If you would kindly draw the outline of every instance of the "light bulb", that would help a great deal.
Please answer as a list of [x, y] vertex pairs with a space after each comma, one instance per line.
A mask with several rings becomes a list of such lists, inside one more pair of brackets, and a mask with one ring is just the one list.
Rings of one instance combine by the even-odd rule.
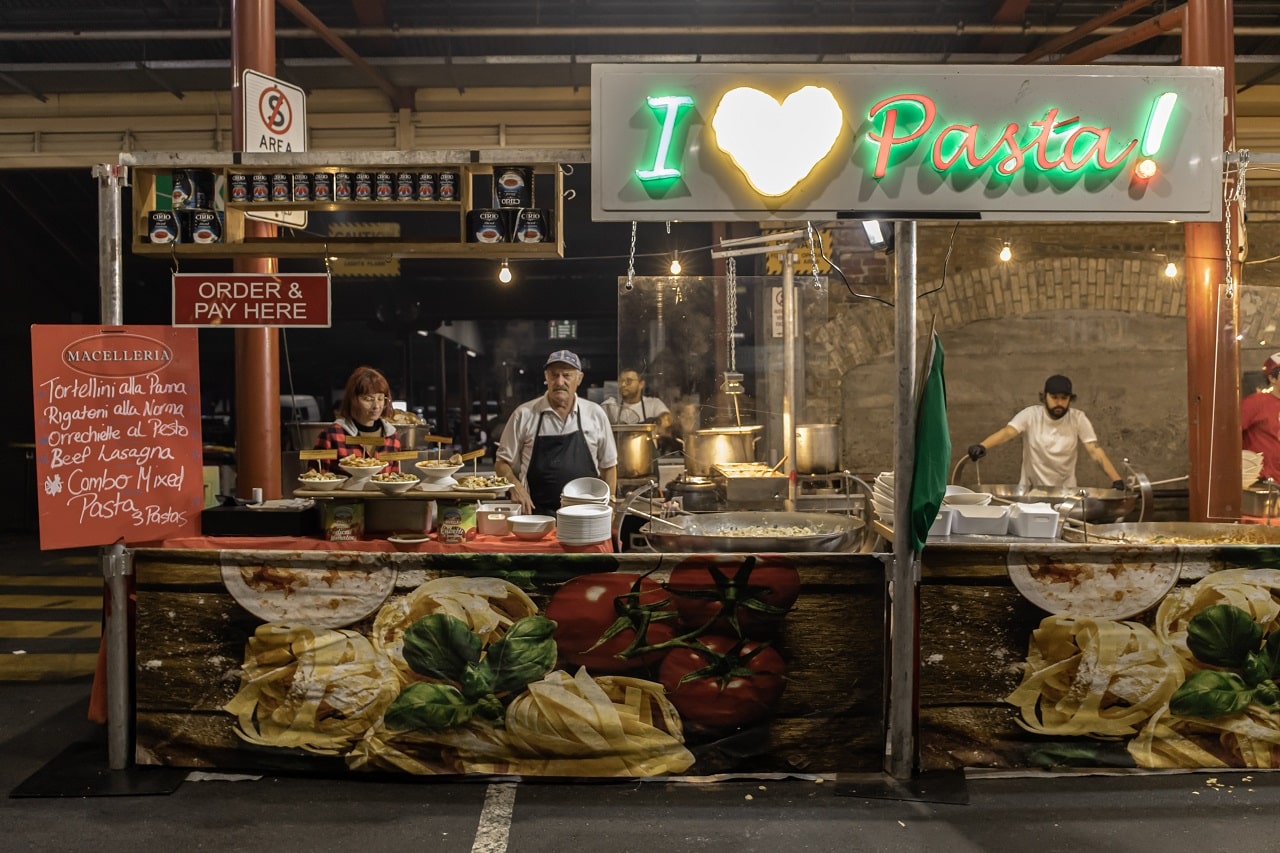
[[682, 270], [682, 266], [678, 258], [679, 257], [674, 257], [670, 265], [670, 274], [675, 275], [679, 275]]
[[1170, 278], [1176, 277], [1178, 273], [1178, 270], [1174, 262], [1170, 261], [1167, 264], [1164, 271], [1166, 276]]
[[1142, 158], [1135, 163], [1134, 172], [1135, 176], [1141, 180], [1148, 180], [1155, 176], [1158, 170], [1158, 165], [1152, 158]]
[[498, 276], [499, 281], [504, 284], [510, 283], [512, 279], [512, 275], [507, 262], [504, 258]]
[[1005, 242], [999, 253], [999, 259], [1004, 262], [1010, 261], [1012, 256], [1011, 249], [1009, 243]]

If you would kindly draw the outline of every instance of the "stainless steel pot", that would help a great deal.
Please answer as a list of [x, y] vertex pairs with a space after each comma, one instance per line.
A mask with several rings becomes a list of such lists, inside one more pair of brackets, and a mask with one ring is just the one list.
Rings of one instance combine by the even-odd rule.
[[810, 424], [796, 426], [795, 454], [796, 471], [801, 474], [825, 474], [840, 470], [839, 461], [839, 432], [837, 424]]
[[761, 425], [711, 428], [694, 431], [681, 441], [684, 447], [686, 472], [696, 476], [710, 476], [715, 464], [755, 462], [755, 445], [760, 439]]
[[637, 424], [633, 425], [614, 425], [613, 429], [618, 457], [616, 477], [630, 479], [646, 477], [652, 475], [655, 443], [654, 424]]
[[666, 485], [665, 490], [668, 499], [680, 498], [683, 509], [687, 512], [714, 512], [723, 509], [718, 490], [714, 481], [704, 477], [681, 476]]
[[[753, 512], [724, 512], [679, 517], [671, 520], [679, 529], [667, 523], [643, 525], [640, 530], [654, 549], [662, 553], [785, 552], [835, 552], [852, 550], [861, 538], [864, 524], [861, 519], [827, 513]], [[813, 533], [797, 534], [784, 532], [791, 527], [809, 528]], [[751, 535], [735, 535], [741, 531], [754, 528]]]

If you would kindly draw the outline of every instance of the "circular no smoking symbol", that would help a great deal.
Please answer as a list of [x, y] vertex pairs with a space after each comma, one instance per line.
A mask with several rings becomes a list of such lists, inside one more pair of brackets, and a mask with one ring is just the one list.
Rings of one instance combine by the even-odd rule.
[[277, 135], [282, 135], [288, 132], [292, 123], [292, 113], [291, 106], [284, 92], [277, 87], [272, 86], [263, 90], [259, 97], [259, 114], [266, 128], [271, 132]]

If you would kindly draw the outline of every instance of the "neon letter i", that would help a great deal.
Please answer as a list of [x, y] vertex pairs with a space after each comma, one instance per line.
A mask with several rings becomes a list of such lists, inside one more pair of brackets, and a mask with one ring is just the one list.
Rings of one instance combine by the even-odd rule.
[[653, 168], [646, 170], [636, 170], [636, 174], [642, 181], [677, 178], [682, 174], [679, 169], [665, 166], [677, 118], [682, 107], [692, 106], [694, 100], [688, 96], [647, 97], [648, 106], [656, 111], [663, 110], [663, 122], [660, 140], [655, 155]]

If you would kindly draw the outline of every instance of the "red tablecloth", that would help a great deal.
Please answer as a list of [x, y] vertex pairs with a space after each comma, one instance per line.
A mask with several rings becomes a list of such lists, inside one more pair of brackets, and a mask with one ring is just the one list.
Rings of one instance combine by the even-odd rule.
[[[242, 536], [199, 536], [168, 539], [154, 544], [154, 547], [179, 549], [232, 550], [276, 550], [394, 552], [399, 550], [394, 544], [382, 539], [367, 539], [356, 541], [329, 541], [321, 538], [278, 536], [264, 537]], [[458, 544], [443, 543], [433, 538], [409, 550], [417, 553], [613, 553], [613, 541], [581, 546], [564, 545], [552, 533], [540, 540], [532, 541], [522, 540], [510, 535], [499, 536], [478, 534], [474, 538]]]
[[1270, 526], [1276, 526], [1280, 527], [1280, 518], [1273, 517], [1269, 518], [1245, 515], [1240, 518], [1241, 523], [1265, 525]]

